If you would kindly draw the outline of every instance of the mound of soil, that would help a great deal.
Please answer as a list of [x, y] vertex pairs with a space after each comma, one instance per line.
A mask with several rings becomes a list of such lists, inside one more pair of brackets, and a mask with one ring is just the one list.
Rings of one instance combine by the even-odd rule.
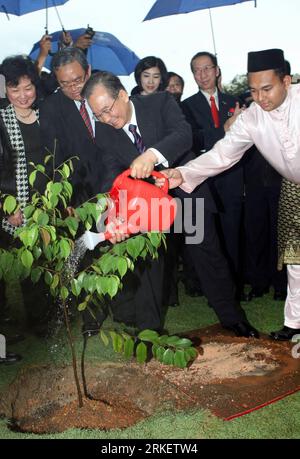
[[272, 400], [300, 387], [299, 361], [291, 356], [291, 343], [276, 343], [267, 339], [251, 340], [226, 335], [217, 325], [191, 333], [189, 337], [198, 342], [199, 355], [190, 367], [184, 370], [163, 365], [154, 360], [145, 365], [139, 365], [133, 362], [122, 363], [88, 364], [85, 371], [90, 398], [85, 398], [83, 408], [78, 408], [77, 396], [71, 367], [54, 367], [47, 366], [27, 368], [21, 372], [0, 398], [0, 414], [12, 420], [16, 429], [38, 433], [60, 432], [72, 427], [106, 429], [127, 427], [159, 411], [188, 409], [197, 407], [208, 408], [223, 419]]

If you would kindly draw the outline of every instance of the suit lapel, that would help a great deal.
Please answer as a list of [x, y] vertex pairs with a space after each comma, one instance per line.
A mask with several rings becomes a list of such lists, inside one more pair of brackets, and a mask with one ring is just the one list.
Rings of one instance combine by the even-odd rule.
[[81, 137], [85, 137], [90, 139], [90, 135], [86, 126], [76, 105], [74, 101], [65, 96], [62, 92], [60, 92], [61, 96], [61, 102], [65, 109], [63, 112], [67, 114], [70, 125], [77, 130]]
[[196, 96], [197, 96], [197, 105], [201, 111], [202, 116], [206, 118], [207, 122], [208, 123], [212, 125], [212, 127], [214, 126], [213, 117], [212, 119], [211, 109], [209, 104], [206, 98], [202, 93], [203, 92], [199, 91]]

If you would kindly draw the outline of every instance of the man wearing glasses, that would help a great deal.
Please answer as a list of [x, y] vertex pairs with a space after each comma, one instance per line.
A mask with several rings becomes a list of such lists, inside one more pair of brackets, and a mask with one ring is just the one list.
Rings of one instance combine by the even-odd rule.
[[[195, 157], [190, 150], [192, 142], [191, 130], [174, 98], [166, 92], [158, 93], [146, 96], [136, 95], [131, 100], [118, 78], [109, 72], [98, 72], [91, 76], [84, 88], [82, 94], [88, 101], [96, 118], [111, 129], [107, 133], [110, 149], [104, 159], [109, 171], [114, 171], [113, 176], [130, 167], [132, 176], [138, 178], [148, 178], [153, 169], [186, 162], [190, 156]], [[148, 328], [160, 330], [162, 323], [163, 259], [150, 263], [146, 260], [138, 264], [135, 271], [136, 277], [139, 281], [136, 287], [133, 278], [126, 277], [126, 296], [122, 291], [123, 298], [119, 298], [118, 309], [115, 309], [115, 316], [125, 322], [131, 317], [138, 329]], [[258, 337], [257, 331], [248, 323], [244, 313], [234, 299], [234, 287], [230, 278], [227, 265], [218, 252], [219, 245], [215, 234], [214, 227], [210, 226], [207, 242], [201, 253], [207, 264], [204, 268], [208, 273], [203, 279], [205, 284], [210, 277], [210, 285], [205, 289], [222, 324], [233, 331], [239, 336]], [[209, 202], [209, 191], [199, 196], [205, 197], [205, 202]], [[190, 246], [199, 253], [200, 244]], [[135, 131], [131, 129], [135, 125]]]
[[[196, 83], [199, 89], [197, 93], [183, 101], [182, 108], [193, 131], [193, 151], [198, 156], [211, 149], [217, 141], [221, 139], [239, 114], [241, 110], [236, 98], [220, 91], [217, 86], [217, 82], [220, 72], [216, 56], [208, 52], [199, 52], [191, 59], [191, 69]], [[240, 271], [241, 273], [240, 246], [240, 236], [242, 220], [242, 209], [244, 185], [243, 180], [243, 169], [240, 164], [223, 174], [210, 180], [210, 185], [219, 208], [218, 218], [220, 222], [221, 240], [235, 280], [238, 284], [239, 290], [241, 290]]]
[[40, 114], [40, 121], [43, 144], [51, 153], [55, 152], [55, 161], [57, 166], [70, 157], [79, 156], [79, 161], [74, 159], [74, 173], [71, 178], [74, 191], [71, 204], [75, 207], [100, 192], [100, 185], [105, 175], [102, 159], [101, 148], [96, 143], [96, 139], [102, 136], [103, 125], [96, 123], [89, 105], [81, 96], [82, 89], [91, 74], [91, 69], [83, 52], [77, 48], [66, 48], [55, 54], [52, 61], [52, 68], [60, 87], [57, 92], [46, 98], [41, 107]]
[[[75, 156], [79, 158], [73, 160], [74, 171], [71, 178], [73, 193], [71, 205], [76, 207], [101, 192], [108, 190], [103, 188], [104, 180], [107, 176], [105, 166], [102, 160], [103, 156], [102, 146], [106, 138], [102, 131], [107, 127], [96, 121], [89, 106], [81, 95], [82, 88], [92, 72], [83, 52], [77, 48], [66, 48], [55, 54], [52, 61], [52, 67], [60, 87], [57, 92], [45, 99], [40, 110], [40, 121], [42, 141], [45, 146], [51, 153], [55, 153], [55, 164], [59, 165], [64, 161]], [[93, 316], [87, 310], [83, 312], [83, 333], [87, 336], [91, 336], [99, 331], [99, 328], [106, 316], [101, 311], [94, 311]]]

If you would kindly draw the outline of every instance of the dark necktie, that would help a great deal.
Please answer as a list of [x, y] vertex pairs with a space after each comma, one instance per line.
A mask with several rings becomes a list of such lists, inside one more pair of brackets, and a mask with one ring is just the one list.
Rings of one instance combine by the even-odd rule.
[[94, 142], [94, 135], [92, 126], [89, 115], [86, 108], [85, 102], [84, 98], [81, 102], [80, 111], [80, 113], [85, 124], [91, 137], [93, 140]]
[[216, 105], [215, 98], [216, 97], [212, 96], [210, 97], [211, 107], [211, 112], [214, 123], [215, 128], [219, 128], [220, 127], [219, 112]]
[[139, 153], [143, 153], [145, 150], [145, 148], [142, 139], [140, 135], [137, 131], [137, 126], [133, 124], [130, 124], [128, 129], [132, 134], [134, 137], [134, 144], [136, 147]]

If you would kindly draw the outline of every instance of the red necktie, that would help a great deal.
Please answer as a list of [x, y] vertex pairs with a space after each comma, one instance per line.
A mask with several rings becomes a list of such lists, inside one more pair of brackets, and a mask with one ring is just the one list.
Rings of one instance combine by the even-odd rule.
[[84, 98], [81, 102], [80, 111], [80, 113], [85, 124], [88, 130], [90, 135], [94, 142], [94, 135], [92, 126], [89, 115], [86, 108], [85, 102]]
[[212, 96], [210, 97], [211, 107], [211, 112], [214, 123], [215, 128], [219, 128], [220, 127], [219, 112], [217, 108], [214, 96]]

